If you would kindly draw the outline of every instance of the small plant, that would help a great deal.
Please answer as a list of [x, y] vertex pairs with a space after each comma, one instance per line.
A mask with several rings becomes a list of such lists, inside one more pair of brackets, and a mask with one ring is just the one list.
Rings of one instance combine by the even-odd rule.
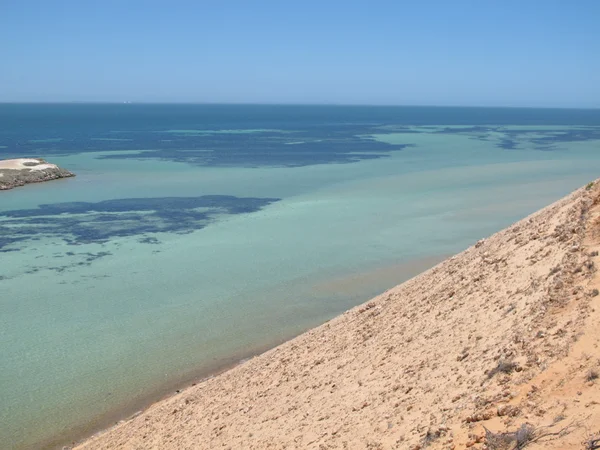
[[529, 443], [533, 441], [536, 437], [536, 429], [533, 425], [525, 423], [521, 425], [521, 427], [517, 430], [515, 434], [516, 442], [517, 443], [516, 448], [519, 449], [523, 448]]
[[516, 363], [510, 360], [500, 359], [496, 367], [488, 372], [488, 378], [492, 378], [494, 376], [499, 373], [509, 374], [513, 372], [518, 367]]
[[422, 442], [422, 448], [425, 448], [432, 444], [435, 441], [441, 436], [441, 432], [437, 431], [428, 430], [425, 436], [423, 437]]
[[591, 190], [594, 186], [594, 182], [590, 182], [586, 185], [585, 189], [588, 191]]
[[[551, 426], [536, 427], [528, 423], [524, 423], [515, 432], [502, 432], [494, 433], [484, 427], [486, 434], [486, 442], [488, 450], [521, 450], [536, 442], [545, 442], [558, 439], [581, 427], [581, 424], [573, 422], [559, 430], [553, 432], [549, 430]], [[596, 446], [586, 447], [586, 450], [595, 450], [600, 449], [600, 439], [596, 438], [594, 441], [591, 437], [587, 442], [591, 442]]]
[[600, 436], [597, 434], [589, 437], [584, 441], [584, 449], [587, 450], [596, 450], [600, 449]]
[[553, 275], [557, 273], [561, 270], [561, 267], [558, 265], [557, 265], [550, 270], [549, 275]]
[[495, 433], [491, 431], [484, 427], [486, 434], [485, 436], [487, 448], [490, 450], [508, 450], [513, 448], [513, 444], [515, 440], [515, 433], [507, 432], [501, 432]]
[[513, 432], [500, 432], [496, 433], [492, 432], [486, 428], [484, 428], [486, 432], [486, 442], [488, 450], [511, 450], [522, 449], [532, 442], [536, 439], [536, 429], [532, 424], [524, 423], [520, 428]]
[[587, 373], [585, 379], [589, 382], [593, 381], [599, 378], [600, 375], [597, 370], [594, 369], [590, 369]]

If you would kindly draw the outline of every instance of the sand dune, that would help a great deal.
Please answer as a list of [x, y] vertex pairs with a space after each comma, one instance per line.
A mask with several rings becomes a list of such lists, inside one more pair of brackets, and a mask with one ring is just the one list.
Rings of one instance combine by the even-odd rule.
[[79, 445], [79, 449], [408, 449], [515, 448], [517, 438], [530, 449], [581, 449], [588, 434], [600, 431], [599, 349], [600, 335], [600, 282], [596, 273], [600, 243], [600, 189], [588, 186], [464, 251], [420, 275], [347, 312], [333, 320], [224, 373], [189, 388]]

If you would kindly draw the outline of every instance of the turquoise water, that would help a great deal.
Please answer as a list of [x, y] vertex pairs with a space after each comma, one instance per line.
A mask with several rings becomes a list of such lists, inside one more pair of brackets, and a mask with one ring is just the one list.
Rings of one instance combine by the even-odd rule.
[[1, 105], [0, 110], [0, 156], [42, 156], [77, 173], [78, 177], [0, 193], [0, 355], [0, 441], [12, 448], [38, 448], [42, 442], [60, 444], [110, 422], [186, 382], [276, 344], [359, 303], [599, 176], [600, 172], [600, 111], [421, 108], [173, 106], [88, 105]]

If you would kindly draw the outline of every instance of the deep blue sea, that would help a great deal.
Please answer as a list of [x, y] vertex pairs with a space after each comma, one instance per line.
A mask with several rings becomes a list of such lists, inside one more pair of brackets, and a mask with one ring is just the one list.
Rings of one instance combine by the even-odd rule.
[[45, 104], [0, 104], [0, 158], [42, 157], [76, 173], [77, 177], [0, 192], [0, 441], [4, 447], [17, 449], [59, 446], [104, 427], [185, 384], [270, 347], [328, 319], [415, 274], [600, 176], [600, 110], [414, 107], [232, 105]]

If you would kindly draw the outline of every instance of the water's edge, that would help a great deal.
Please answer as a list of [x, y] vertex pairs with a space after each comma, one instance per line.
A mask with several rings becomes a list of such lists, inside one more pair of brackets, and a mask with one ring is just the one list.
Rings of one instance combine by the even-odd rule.
[[[222, 358], [217, 362], [211, 365], [205, 365], [194, 371], [181, 375], [178, 379], [167, 382], [161, 386], [151, 394], [135, 398], [123, 403], [122, 407], [98, 417], [90, 423], [64, 431], [51, 439], [34, 444], [31, 448], [46, 450], [58, 450], [71, 447], [108, 431], [122, 422], [130, 420], [136, 417], [143, 411], [183, 391], [224, 373], [309, 331], [320, 326], [339, 315], [344, 313], [347, 309], [320, 318], [310, 325], [264, 344]], [[362, 298], [355, 306], [367, 302], [372, 298], [383, 293], [387, 290], [414, 277], [447, 259], [450, 255], [433, 256], [417, 258], [403, 263], [383, 267], [358, 273], [351, 273], [341, 277], [336, 277], [329, 281], [335, 288], [345, 285], [351, 289], [353, 283], [361, 282], [368, 278], [378, 277], [389, 278], [392, 273], [396, 274], [394, 283], [366, 298]]]
[[0, 105], [0, 153], [2, 158], [32, 156], [43, 157], [78, 174], [75, 178], [3, 192], [0, 204], [0, 285], [0, 350], [4, 364], [0, 377], [0, 442], [12, 449], [55, 448], [106, 428], [184, 387], [230, 368], [317, 325], [409, 278], [398, 266], [408, 262], [413, 271], [427, 255], [451, 255], [596, 178], [600, 167], [600, 112], [441, 108], [300, 107], [136, 105]]
[[65, 431], [48, 441], [44, 441], [33, 445], [31, 449], [50, 450], [59, 450], [76, 445], [98, 434], [108, 431], [121, 422], [133, 419], [141, 412], [160, 402], [178, 394], [182, 391], [228, 371], [259, 355], [264, 353], [286, 342], [307, 331], [308, 329], [286, 339], [279, 339], [268, 345], [260, 347], [254, 351], [225, 358], [214, 366], [201, 368], [196, 372], [187, 375], [176, 381], [171, 381], [152, 394], [131, 400], [121, 408], [99, 417], [91, 423]]

